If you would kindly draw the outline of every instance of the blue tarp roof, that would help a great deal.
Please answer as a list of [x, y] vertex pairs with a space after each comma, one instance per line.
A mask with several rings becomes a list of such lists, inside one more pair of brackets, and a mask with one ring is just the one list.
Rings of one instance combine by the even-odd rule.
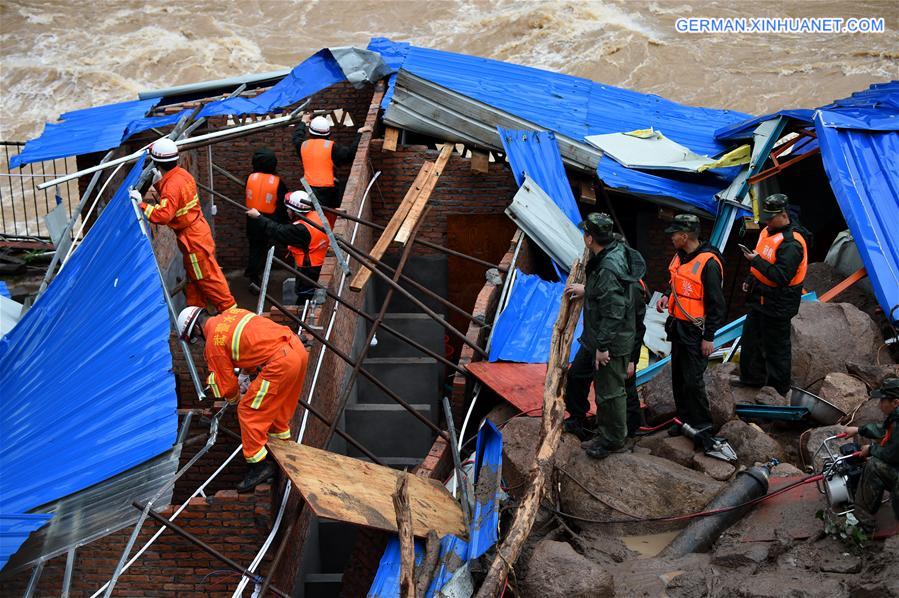
[[0, 514], [0, 569], [2, 569], [11, 557], [27, 539], [30, 534], [40, 528], [54, 516], [50, 514], [34, 514], [4, 515]]
[[0, 455], [0, 515], [18, 515], [107, 479], [167, 451], [175, 441], [177, 424], [175, 383], [169, 346], [170, 323], [150, 241], [142, 232], [127, 193], [144, 164], [139, 160], [77, 250], [43, 295], [8, 334], [0, 340], [0, 425], [5, 446]]
[[117, 147], [121, 144], [125, 130], [132, 121], [143, 118], [147, 112], [158, 104], [161, 98], [155, 98], [99, 106], [61, 114], [59, 124], [47, 123], [41, 136], [27, 142], [22, 152], [10, 159], [10, 169], [29, 163], [55, 159], [75, 155], [104, 151]]

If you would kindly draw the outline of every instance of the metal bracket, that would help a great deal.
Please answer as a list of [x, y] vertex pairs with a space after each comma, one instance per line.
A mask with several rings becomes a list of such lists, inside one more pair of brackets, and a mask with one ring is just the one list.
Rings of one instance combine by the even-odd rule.
[[349, 276], [350, 270], [346, 258], [339, 246], [328, 221], [314, 192], [304, 177], [301, 177], [301, 183], [308, 194], [317, 213], [324, 229], [330, 241], [331, 247], [334, 253], [338, 263], [345, 274]]

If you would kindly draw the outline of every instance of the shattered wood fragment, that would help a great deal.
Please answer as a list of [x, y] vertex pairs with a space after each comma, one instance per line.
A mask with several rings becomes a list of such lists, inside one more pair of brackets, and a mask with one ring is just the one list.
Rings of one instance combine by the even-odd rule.
[[[565, 408], [563, 399], [565, 379], [564, 373], [567, 366], [571, 343], [582, 305], [582, 299], [573, 301], [568, 294], [563, 294], [558, 317], [554, 326], [544, 389], [544, 398], [540, 440], [530, 471], [528, 485], [505, 539], [498, 547], [496, 555], [477, 594], [477, 598], [491, 598], [498, 595], [508, 575], [512, 565], [516, 562], [532, 527], [545, 490], [547, 464], [552, 463], [561, 435]], [[581, 259], [574, 263], [566, 284], [582, 283], [584, 279], [584, 267], [589, 255], [585, 252]]]
[[489, 170], [489, 153], [483, 151], [472, 149], [471, 152], [471, 164], [470, 162], [471, 171], [480, 174], [487, 174]]
[[[380, 260], [386, 252], [400, 228], [408, 213], [436, 165], [432, 162], [425, 162], [394, 214], [370, 253], [374, 259]], [[366, 263], [361, 267], [350, 282], [350, 288], [357, 292], [363, 290], [371, 276], [371, 271]]]
[[439, 538], [435, 532], [430, 531], [426, 539], [425, 554], [420, 565], [417, 569], [416, 574], [416, 595], [421, 596], [425, 596], [434, 574], [438, 563], [440, 552], [440, 542]]
[[400, 545], [401, 562], [400, 573], [400, 597], [405, 598], [415, 598], [414, 570], [415, 564], [415, 558], [414, 539], [412, 529], [412, 518], [409, 501], [408, 479], [409, 475], [404, 472], [397, 478], [396, 487], [393, 497], [393, 501]]
[[443, 147], [427, 180], [415, 200], [399, 230], [396, 234], [394, 240], [404, 245], [409, 239], [412, 231], [415, 227], [453, 151], [453, 147], [450, 143], [443, 146]]
[[399, 129], [392, 127], [387, 127], [385, 131], [384, 140], [382, 148], [386, 151], [396, 151], [398, 141], [399, 133]]

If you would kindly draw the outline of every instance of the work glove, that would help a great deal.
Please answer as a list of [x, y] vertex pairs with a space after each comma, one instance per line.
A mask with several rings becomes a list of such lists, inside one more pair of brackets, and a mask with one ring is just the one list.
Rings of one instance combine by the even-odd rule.
[[132, 188], [129, 192], [129, 196], [138, 203], [143, 202], [143, 197], [141, 193], [137, 190]]
[[238, 383], [241, 395], [246, 393], [251, 383], [251, 379], [249, 375], [245, 373], [241, 373], [238, 377]]
[[160, 170], [156, 168], [153, 168], [151, 172], [152, 176], [152, 183], [154, 184], [161, 180], [162, 176], [162, 174]]

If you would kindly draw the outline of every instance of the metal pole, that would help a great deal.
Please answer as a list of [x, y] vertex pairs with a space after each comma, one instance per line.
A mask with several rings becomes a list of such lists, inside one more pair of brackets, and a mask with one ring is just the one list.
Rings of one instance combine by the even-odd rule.
[[[201, 549], [238, 572], [257, 583], [261, 582], [262, 578], [254, 573], [245, 568], [216, 549], [168, 519], [151, 510], [148, 511], [150, 517], [159, 523], [171, 529], [172, 531], [186, 539]], [[290, 595], [275, 587], [270, 588], [275, 594], [284, 598], [290, 598]], [[147, 510], [147, 507], [134, 500], [132, 506], [142, 511]]]
[[486, 351], [489, 353], [495, 328], [496, 322], [501, 312], [504, 308], [504, 302], [511, 286], [511, 280], [514, 275], [516, 262], [524, 239], [524, 234], [517, 228], [517, 233], [519, 236], [510, 264], [509, 269], [506, 274], [494, 317], [493, 324], [489, 333], [486, 345]]
[[[91, 179], [75, 210], [71, 215], [63, 232], [61, 238], [71, 234], [77, 215], [81, 213], [90, 195], [91, 195], [99, 180], [101, 172], [97, 171]], [[36, 295], [35, 300], [45, 291], [55, 271], [56, 266], [59, 262], [61, 254], [59, 245], [55, 249], [53, 257]], [[101, 159], [100, 164], [107, 162], [115, 152], [111, 150]], [[73, 244], [75, 239], [72, 239]]]
[[45, 560], [40, 560], [35, 567], [27, 585], [23, 598], [30, 598], [33, 596], [43, 571], [45, 563]]
[[462, 467], [454, 424], [452, 410], [449, 401], [446, 396], [442, 396], [442, 402], [450, 438], [450, 446], [455, 468], [455, 474], [460, 483], [461, 498], [463, 515], [467, 527], [471, 519], [470, 505], [467, 485], [464, 480], [464, 475]]
[[350, 274], [349, 266], [345, 257], [342, 252], [331, 228], [329, 222], [325, 216], [319, 201], [313, 190], [304, 177], [301, 177], [301, 182], [311, 201], [316, 212], [320, 219], [322, 227], [328, 238], [336, 259], [342, 270], [346, 275]]
[[264, 306], [264, 302], [267, 291], [275, 248], [273, 244], [267, 253], [267, 256], [257, 304], [256, 315], [261, 314]]
[[[438, 435], [448, 440], [447, 434], [415, 409], [364, 368], [360, 368], [359, 373], [392, 399], [403, 407]], [[336, 355], [351, 366], [355, 362], [346, 354], [323, 337], [315, 330], [290, 311], [280, 302], [269, 294], [266, 294], [267, 299], [278, 309]]]
[[68, 550], [61, 592], [61, 598], [68, 598], [69, 596], [70, 589], [75, 559], [75, 553], [76, 549], [73, 547]]

